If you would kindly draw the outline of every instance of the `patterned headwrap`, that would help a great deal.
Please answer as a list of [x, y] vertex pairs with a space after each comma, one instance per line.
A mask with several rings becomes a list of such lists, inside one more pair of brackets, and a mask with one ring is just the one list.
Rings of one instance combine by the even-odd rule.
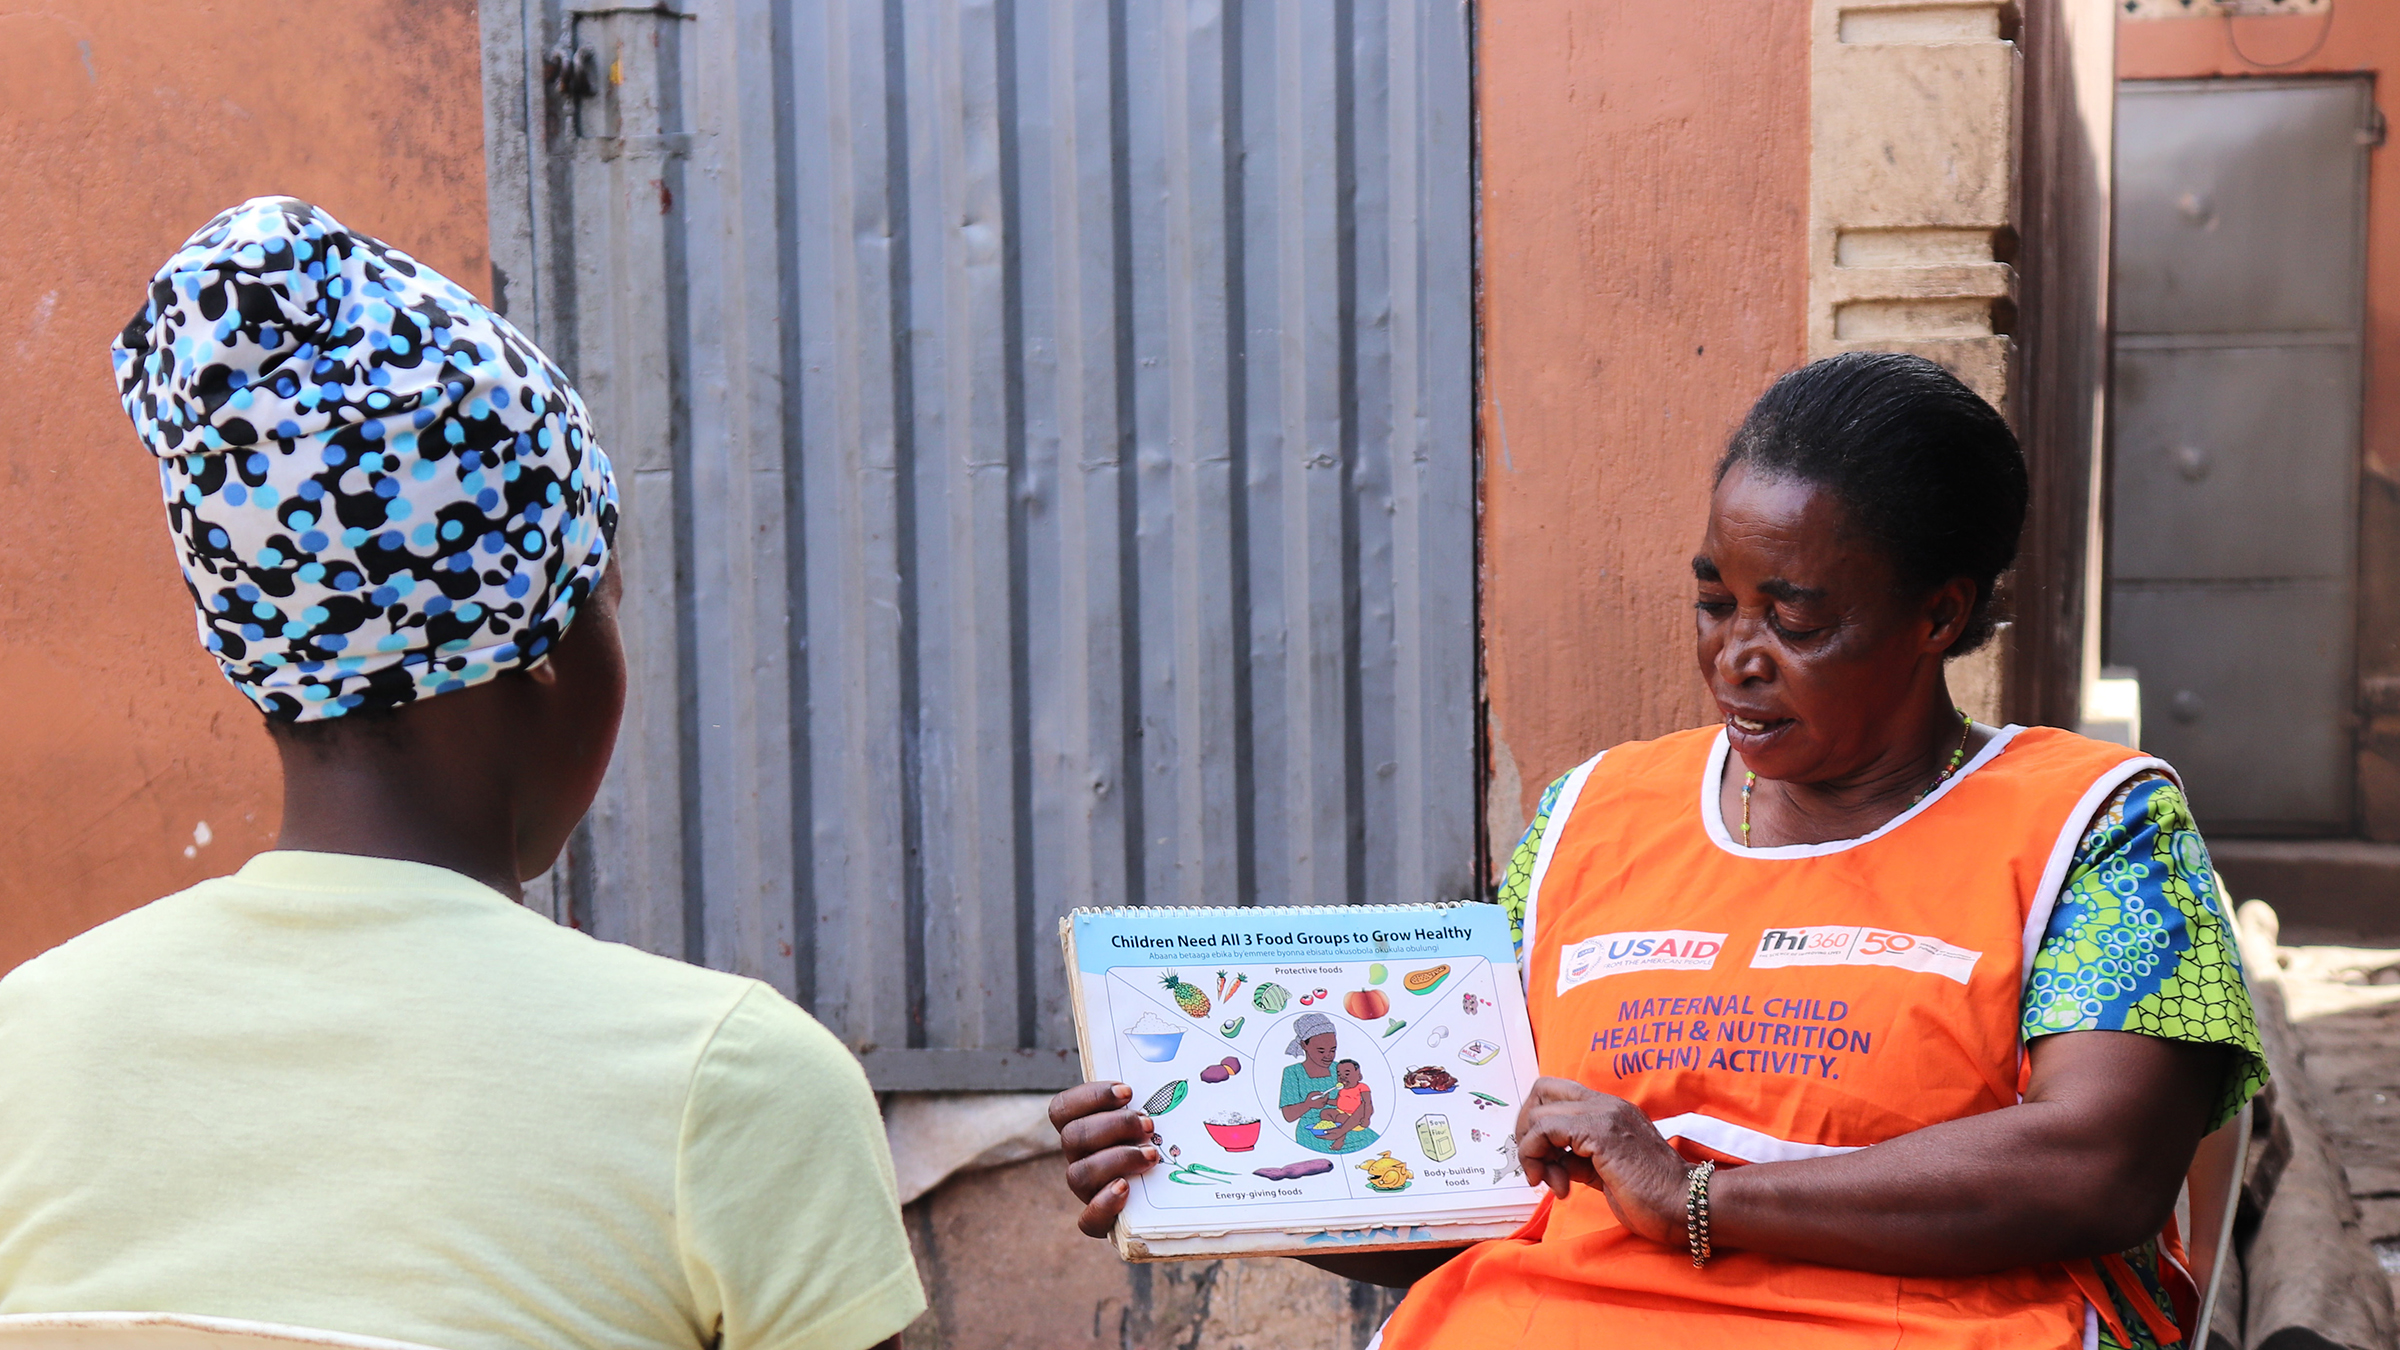
[[1293, 1038], [1285, 1050], [1285, 1055], [1297, 1057], [1304, 1055], [1306, 1041], [1318, 1035], [1334, 1032], [1335, 1026], [1328, 1016], [1317, 1013], [1309, 1013], [1301, 1016], [1292, 1025]]
[[612, 471], [579, 397], [556, 366], [509, 323], [429, 267], [293, 198], [256, 198], [216, 217], [168, 260], [110, 352], [125, 409], [159, 464], [168, 517], [204, 641], [231, 681], [275, 721], [315, 721], [465, 688], [543, 660], [600, 581], [613, 539], [618, 506]]

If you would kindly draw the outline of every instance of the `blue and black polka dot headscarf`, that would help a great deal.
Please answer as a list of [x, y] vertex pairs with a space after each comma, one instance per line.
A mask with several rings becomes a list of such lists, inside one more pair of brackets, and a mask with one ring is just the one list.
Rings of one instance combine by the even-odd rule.
[[111, 348], [123, 404], [159, 464], [171, 531], [199, 614], [200, 636], [230, 680], [274, 720], [309, 722], [451, 692], [542, 661], [599, 583], [614, 536], [618, 502], [609, 460], [593, 437], [586, 408], [560, 371], [514, 327], [434, 270], [292, 198], [257, 198], [218, 216], [189, 240], [153, 278], [148, 301]]

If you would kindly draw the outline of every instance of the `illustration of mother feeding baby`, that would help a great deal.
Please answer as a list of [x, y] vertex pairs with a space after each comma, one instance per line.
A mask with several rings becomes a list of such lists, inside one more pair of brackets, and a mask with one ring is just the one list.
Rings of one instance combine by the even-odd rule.
[[1370, 1126], [1375, 1110], [1371, 1090], [1364, 1084], [1357, 1060], [1338, 1060], [1338, 1037], [1331, 1017], [1309, 1012], [1293, 1022], [1293, 1038], [1284, 1053], [1301, 1058], [1283, 1071], [1279, 1103], [1284, 1121], [1295, 1122], [1295, 1140], [1305, 1148], [1324, 1154], [1344, 1154], [1368, 1147], [1379, 1137]]

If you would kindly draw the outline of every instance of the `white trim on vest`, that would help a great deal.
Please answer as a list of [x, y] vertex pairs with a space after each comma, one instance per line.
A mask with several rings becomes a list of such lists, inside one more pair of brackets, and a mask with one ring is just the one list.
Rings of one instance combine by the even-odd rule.
[[2116, 790], [2139, 773], [2149, 770], [2161, 770], [2181, 788], [2180, 778], [2171, 765], [2153, 756], [2136, 756], [2103, 772], [2079, 799], [2055, 841], [2037, 890], [2022, 936], [2021, 991], [2030, 986], [2035, 959], [2077, 849], [2089, 827], [2092, 817]]
[[1739, 857], [1768, 860], [1807, 858], [1844, 852], [1886, 835], [1930, 808], [1965, 779], [1998, 755], [2025, 728], [2015, 723], [2000, 728], [1988, 744], [1927, 795], [1873, 831], [1863, 835], [1817, 843], [1750, 848], [1735, 842], [1726, 826], [1720, 799], [1730, 751], [1727, 735], [1721, 728], [1713, 742], [1700, 785], [1700, 813], [1708, 836], [1720, 849]]
[[1858, 1146], [1832, 1146], [1787, 1140], [1700, 1113], [1685, 1113], [1652, 1122], [1664, 1139], [1681, 1138], [1747, 1162], [1773, 1162], [1825, 1158], [1858, 1151]]
[[[1724, 824], [1720, 790], [1730, 751], [1727, 735], [1721, 728], [1714, 741], [1701, 779], [1700, 808], [1704, 828], [1713, 842], [1734, 856], [1770, 860], [1820, 856], [1845, 851], [1885, 835], [1922, 812], [2003, 751], [2025, 727], [2009, 723], [1984, 748], [1924, 798], [1868, 834], [1836, 841], [1752, 849], [1733, 843]], [[2076, 850], [2100, 806], [2129, 779], [2144, 771], [2161, 771], [2181, 788], [2180, 775], [2165, 761], [2154, 756], [2137, 756], [2105, 770], [2079, 799], [2054, 842], [2021, 935], [2020, 993], [2030, 986], [2034, 962]], [[1532, 955], [1536, 947], [1538, 897], [1563, 827], [1590, 775], [1607, 752], [1603, 751], [1569, 773], [1549, 814], [1529, 878], [1519, 959], [1520, 977], [1529, 990]]]
[[1572, 770], [1563, 782], [1547, 816], [1529, 877], [1522, 923], [1522, 940], [1518, 954], [1521, 980], [1529, 992], [1532, 955], [1536, 949], [1538, 896], [1565, 822], [1590, 775], [1607, 752], [1602, 751]]

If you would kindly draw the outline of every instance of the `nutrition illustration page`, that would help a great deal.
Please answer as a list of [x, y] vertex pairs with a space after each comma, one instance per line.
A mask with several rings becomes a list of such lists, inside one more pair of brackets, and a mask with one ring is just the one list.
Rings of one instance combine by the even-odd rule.
[[1300, 910], [1208, 909], [1079, 912], [1072, 918], [1087, 1076], [1123, 1080], [1152, 1119], [1163, 1162], [1136, 1181], [1126, 1220], [1137, 1231], [1414, 1221], [1524, 1206], [1530, 1197], [1513, 1149], [1515, 1115], [1536, 1070], [1503, 911], [1490, 905]]

